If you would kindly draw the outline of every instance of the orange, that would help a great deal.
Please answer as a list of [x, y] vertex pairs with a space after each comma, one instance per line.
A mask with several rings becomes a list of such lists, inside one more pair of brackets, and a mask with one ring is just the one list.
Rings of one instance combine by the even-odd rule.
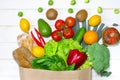
[[94, 43], [98, 41], [98, 36], [97, 32], [90, 30], [88, 31], [84, 34], [84, 35], [83, 39], [85, 43], [89, 45]]

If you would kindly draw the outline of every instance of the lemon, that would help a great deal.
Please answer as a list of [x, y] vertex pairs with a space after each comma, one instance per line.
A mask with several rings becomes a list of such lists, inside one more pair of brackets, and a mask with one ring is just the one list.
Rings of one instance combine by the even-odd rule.
[[20, 21], [20, 28], [23, 32], [28, 33], [30, 28], [30, 24], [28, 20], [25, 18], [21, 18]]
[[88, 24], [91, 26], [95, 27], [99, 25], [101, 21], [101, 16], [97, 15], [92, 15], [94, 16], [90, 17], [89, 21], [88, 19]]
[[43, 48], [39, 46], [35, 46], [32, 48], [32, 52], [33, 56], [38, 57], [44, 56], [44, 48]]

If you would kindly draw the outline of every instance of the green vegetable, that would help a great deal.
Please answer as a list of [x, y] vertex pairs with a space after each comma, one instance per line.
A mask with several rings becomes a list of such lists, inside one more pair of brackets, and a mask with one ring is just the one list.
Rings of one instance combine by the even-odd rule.
[[[58, 71], [65, 70], [74, 70], [75, 64], [74, 64], [70, 66], [67, 64], [67, 60], [68, 54], [70, 50], [77, 49], [82, 52], [86, 52], [85, 51], [82, 47], [83, 46], [80, 46], [78, 42], [73, 40], [72, 38], [68, 39], [64, 39], [64, 37], [61, 41], [55, 42], [54, 40], [50, 40], [45, 44], [44, 48], [45, 52], [45, 56], [37, 58], [36, 58], [33, 60], [32, 60], [31, 64], [32, 62], [32, 67], [34, 68], [41, 69], [54, 70]], [[92, 63], [91, 62], [91, 57], [88, 57], [84, 64], [77, 69], [80, 69], [78, 70], [87, 68], [91, 67]]]
[[54, 56], [45, 56], [37, 58], [36, 57], [33, 61], [32, 59], [32, 68], [43, 69], [50, 70], [54, 70], [61, 71], [66, 69], [66, 65], [63, 59], [56, 55], [52, 55]]
[[52, 56], [56, 54], [58, 46], [58, 42], [57, 42], [53, 40], [49, 40], [45, 45], [44, 47], [45, 53], [45, 55], [50, 56]]
[[38, 12], [41, 12], [39, 13], [43, 12], [43, 8], [41, 7], [39, 7], [38, 10]]
[[68, 13], [73, 13], [73, 9], [71, 8], [69, 8], [68, 11]]
[[52, 30], [49, 24], [44, 20], [40, 18], [38, 21], [38, 29], [41, 35], [45, 37], [49, 37], [51, 34]]
[[109, 65], [110, 58], [110, 54], [109, 50], [106, 46], [102, 45], [99, 44], [99, 43], [95, 43], [86, 47], [86, 51], [87, 53], [91, 58], [92, 65], [95, 71], [102, 76], [108, 76], [112, 73], [110, 72], [104, 71], [108, 68], [109, 68], [110, 63]]
[[103, 11], [102, 7], [98, 7], [97, 10], [98, 13], [102, 13]]
[[114, 13], [117, 14], [119, 14], [120, 10], [119, 12], [119, 9], [115, 8], [117, 9], [114, 9]]
[[80, 42], [80, 44], [83, 38], [84, 33], [86, 32], [86, 28], [85, 27], [81, 27], [77, 32], [73, 38], [74, 40]]
[[88, 58], [87, 56], [87, 59], [84, 64], [79, 67], [78, 69], [81, 70], [87, 68], [92, 67], [93, 63], [92, 65], [91, 59], [91, 55], [90, 57], [87, 53]]
[[73, 5], [77, 4], [76, 3], [76, 0], [71, 0], [70, 4]]
[[21, 11], [19, 11], [18, 14], [19, 17], [22, 17], [23, 16], [23, 12]]
[[78, 49], [78, 50], [83, 52], [83, 50], [82, 46], [79, 45], [79, 42], [75, 41], [71, 38], [69, 39], [64, 39], [64, 38], [58, 42], [53, 41], [55, 40], [50, 40], [46, 43], [44, 47], [46, 57], [47, 56], [52, 56], [57, 54], [59, 56], [64, 59], [65, 63], [66, 62], [68, 54], [71, 49]]
[[48, 5], [52, 6], [54, 2], [52, 1], [54, 0], [49, 0], [48, 3]]
[[85, 3], [89, 3], [91, 1], [89, 0], [84, 0]]

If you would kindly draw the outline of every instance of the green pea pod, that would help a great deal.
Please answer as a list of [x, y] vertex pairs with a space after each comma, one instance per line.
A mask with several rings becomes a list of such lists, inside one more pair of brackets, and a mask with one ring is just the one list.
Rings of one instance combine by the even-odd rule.
[[74, 37], [73, 38], [74, 40], [80, 42], [80, 44], [82, 40], [85, 32], [86, 32], [86, 28], [85, 27], [81, 27], [76, 33]]

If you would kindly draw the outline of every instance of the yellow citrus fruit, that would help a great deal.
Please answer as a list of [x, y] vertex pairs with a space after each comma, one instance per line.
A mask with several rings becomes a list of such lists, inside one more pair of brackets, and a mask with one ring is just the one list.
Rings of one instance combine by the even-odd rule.
[[43, 48], [39, 46], [34, 46], [32, 49], [32, 53], [35, 57], [39, 57], [44, 56], [44, 48]]
[[86, 44], [92, 44], [98, 41], [98, 36], [97, 32], [90, 30], [88, 31], [84, 34], [84, 35], [83, 39]]
[[95, 27], [99, 25], [101, 21], [101, 16], [97, 15], [92, 15], [94, 16], [90, 17], [89, 21], [88, 19], [88, 24], [91, 26]]
[[30, 28], [30, 24], [28, 20], [25, 18], [21, 18], [20, 21], [20, 28], [23, 32], [28, 33]]

